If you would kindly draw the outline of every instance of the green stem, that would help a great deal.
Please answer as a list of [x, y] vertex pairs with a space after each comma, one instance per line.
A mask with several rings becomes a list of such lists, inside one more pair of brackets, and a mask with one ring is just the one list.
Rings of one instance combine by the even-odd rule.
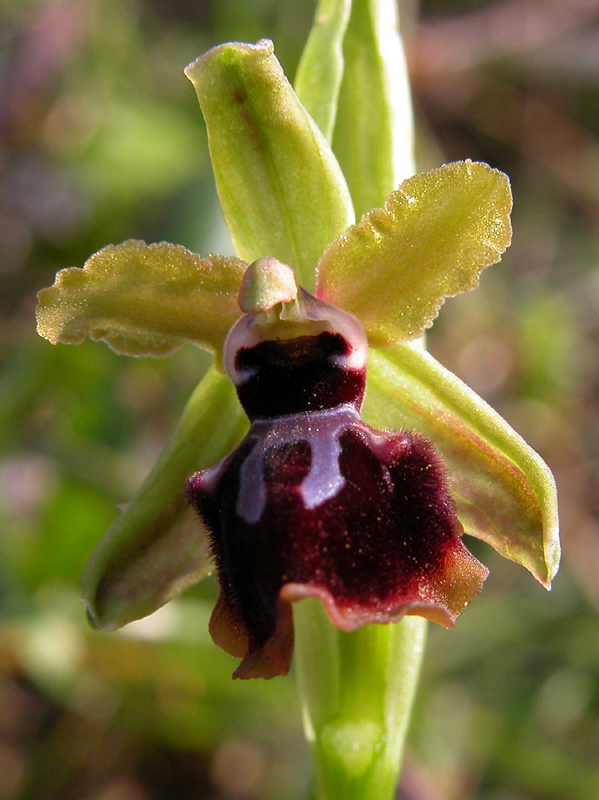
[[[391, 625], [368, 625], [353, 633], [339, 632], [328, 619], [318, 600], [303, 600], [294, 607], [296, 668], [306, 736], [311, 747], [314, 772], [311, 800], [392, 800], [401, 768], [403, 747], [418, 679], [426, 634], [426, 620], [413, 616]], [[304, 57], [298, 83], [302, 98], [333, 137], [335, 154], [343, 166], [358, 213], [383, 204], [385, 197], [414, 171], [412, 144], [413, 137], [410, 95], [398, 25], [396, 0], [340, 0], [329, 2], [321, 1], [318, 12], [334, 15], [319, 17]]]
[[294, 610], [296, 637], [296, 667], [306, 735], [311, 747], [314, 769], [313, 799], [319, 800], [391, 800], [394, 796], [401, 766], [403, 747], [418, 679], [426, 634], [426, 621], [418, 617], [408, 617], [394, 625], [368, 625], [352, 633], [341, 632], [332, 626], [318, 600], [307, 600], [297, 604]]

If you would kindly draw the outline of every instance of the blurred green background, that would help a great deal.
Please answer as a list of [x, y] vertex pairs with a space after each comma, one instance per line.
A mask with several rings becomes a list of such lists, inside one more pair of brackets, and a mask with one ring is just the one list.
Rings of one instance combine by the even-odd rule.
[[[120, 358], [100, 343], [55, 348], [34, 335], [35, 290], [51, 283], [56, 269], [81, 264], [94, 249], [131, 237], [179, 242], [198, 252], [232, 252], [212, 183], [203, 124], [192, 88], [181, 72], [189, 61], [220, 40], [273, 38], [287, 74], [292, 76], [314, 12], [314, 0], [0, 0], [0, 58], [0, 343], [5, 364], [0, 380], [0, 800], [296, 800], [304, 795], [309, 769], [292, 677], [266, 682], [232, 682], [234, 661], [211, 644], [206, 627], [216, 589], [211, 579], [152, 617], [113, 635], [88, 630], [78, 595], [79, 576], [89, 553], [124, 501], [131, 497], [168, 437], [191, 390], [207, 365], [207, 357], [188, 346], [166, 360]], [[418, 121], [420, 168], [459, 158], [483, 159], [511, 175], [515, 199], [514, 244], [501, 264], [485, 273], [479, 291], [448, 303], [428, 338], [431, 351], [493, 404], [555, 469], [560, 493], [565, 562], [549, 595], [522, 570], [471, 539], [472, 550], [492, 569], [485, 590], [450, 633], [433, 625], [399, 796], [405, 800], [589, 800], [599, 799], [599, 370], [599, 3], [595, 0], [422, 1], [402, 3]]]

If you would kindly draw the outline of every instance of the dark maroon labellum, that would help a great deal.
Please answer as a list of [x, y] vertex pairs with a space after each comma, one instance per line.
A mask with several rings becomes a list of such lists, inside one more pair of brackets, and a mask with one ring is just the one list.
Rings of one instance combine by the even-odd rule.
[[431, 443], [421, 435], [405, 431], [380, 432], [366, 425], [358, 416], [364, 394], [366, 343], [361, 327], [352, 316], [303, 294], [311, 321], [304, 335], [266, 339], [242, 317], [229, 336], [225, 361], [252, 424], [245, 439], [232, 454], [212, 468], [197, 473], [188, 481], [187, 496], [210, 530], [221, 594], [210, 624], [214, 640], [234, 656], [243, 658], [235, 677], [270, 677], [288, 672], [293, 647], [292, 602], [312, 595], [321, 599], [332, 622], [348, 632], [366, 623], [390, 623], [407, 614], [418, 614], [449, 627], [461, 611], [479, 591], [488, 571], [465, 549], [442, 464]]

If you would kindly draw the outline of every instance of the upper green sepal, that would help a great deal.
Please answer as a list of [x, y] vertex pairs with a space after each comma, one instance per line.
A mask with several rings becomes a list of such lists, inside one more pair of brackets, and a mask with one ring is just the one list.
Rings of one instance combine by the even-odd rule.
[[213, 255], [203, 258], [181, 246], [164, 242], [149, 245], [139, 240], [129, 240], [117, 245], [108, 245], [90, 257], [82, 268], [68, 268], [58, 272], [54, 285], [39, 292], [37, 314], [38, 332], [53, 343], [80, 344], [88, 334], [93, 339], [106, 341], [117, 353], [133, 356], [164, 356], [190, 340], [219, 355], [227, 332], [239, 315], [237, 295], [247, 264], [238, 258]]
[[238, 255], [250, 262], [265, 256], [274, 257], [295, 268], [301, 286], [313, 292], [315, 265], [326, 246], [354, 220], [353, 207], [345, 180], [329, 144], [300, 101], [284, 74], [269, 40], [261, 40], [257, 44], [229, 43], [215, 47], [187, 67], [186, 75], [194, 85], [206, 123], [211, 158], [221, 205]]
[[373, 209], [328, 247], [320, 260], [317, 271], [317, 293], [320, 298], [353, 313], [362, 322], [372, 346], [386, 347], [420, 337], [434, 321], [445, 298], [475, 288], [484, 267], [498, 262], [511, 240], [510, 212], [513, 205], [508, 177], [484, 163], [465, 161], [452, 163], [408, 179], [388, 197], [383, 209]]
[[526, 567], [543, 586], [549, 588], [559, 566], [560, 552], [556, 486], [551, 471], [537, 453], [479, 396], [429, 354], [410, 345], [400, 345], [395, 348], [370, 354], [368, 387], [364, 411], [365, 421], [382, 428], [408, 428], [420, 431], [431, 438], [446, 463], [451, 489], [465, 532], [484, 540], [502, 555]]

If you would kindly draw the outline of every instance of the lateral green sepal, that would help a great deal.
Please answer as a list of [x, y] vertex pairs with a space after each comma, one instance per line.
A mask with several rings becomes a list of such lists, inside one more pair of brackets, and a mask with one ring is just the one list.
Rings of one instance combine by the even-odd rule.
[[191, 396], [174, 435], [136, 495], [115, 520], [95, 550], [86, 568], [82, 583], [82, 596], [93, 626], [104, 629], [115, 629], [151, 613], [207, 575], [210, 569], [205, 528], [184, 499], [185, 480], [196, 470], [210, 466], [223, 457], [240, 441], [247, 427], [247, 420], [229, 380], [212, 367]]
[[465, 532], [487, 542], [500, 554], [526, 567], [541, 584], [548, 589], [558, 569], [560, 556], [556, 487], [551, 471], [537, 453], [479, 396], [426, 352], [409, 345], [400, 345], [390, 350], [370, 353], [368, 388], [363, 416], [370, 424], [383, 428], [405, 428], [417, 430], [428, 436], [439, 450], [447, 466], [451, 489]]

